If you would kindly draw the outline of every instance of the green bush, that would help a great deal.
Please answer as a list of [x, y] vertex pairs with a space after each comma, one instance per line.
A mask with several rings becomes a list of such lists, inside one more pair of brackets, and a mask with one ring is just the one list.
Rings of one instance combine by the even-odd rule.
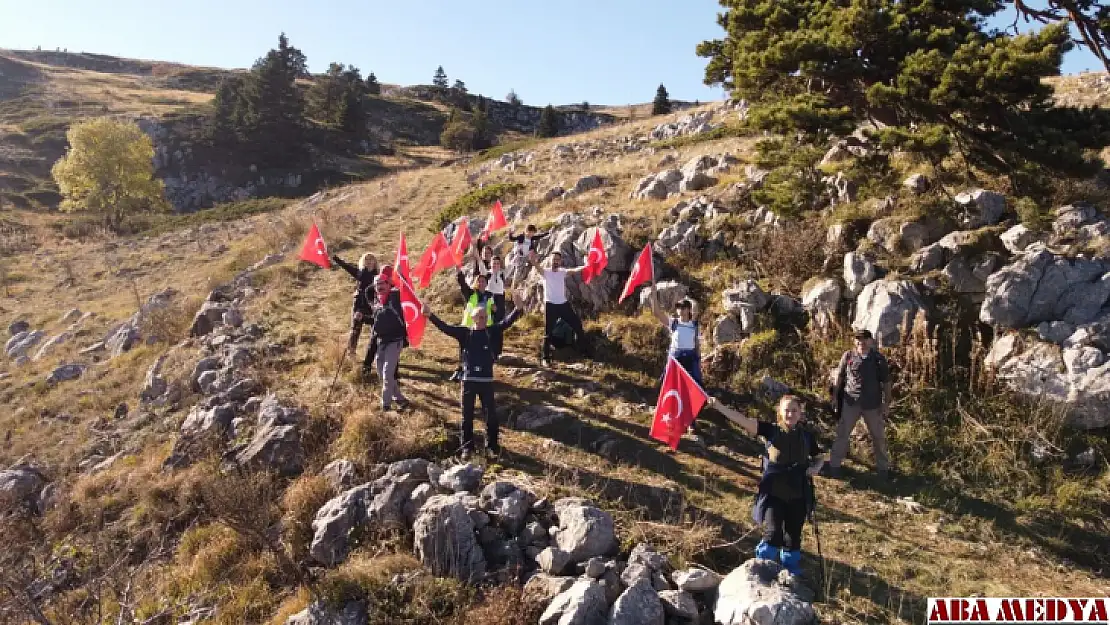
[[1028, 197], [1021, 197], [1015, 203], [1015, 210], [1022, 224], [1033, 231], [1040, 231], [1044, 230], [1050, 226], [1052, 218], [1048, 211], [1043, 209], [1032, 199]]
[[537, 144], [539, 139], [530, 138], [497, 145], [482, 151], [473, 159], [474, 163], [495, 159], [512, 152], [529, 148]]
[[496, 200], [503, 200], [514, 196], [523, 189], [523, 185], [516, 183], [497, 183], [480, 189], [476, 189], [461, 196], [439, 212], [434, 219], [433, 223], [429, 229], [434, 233], [438, 232], [460, 216], [486, 208]]
[[681, 148], [705, 142], [729, 138], [752, 136], [752, 132], [748, 127], [742, 124], [731, 123], [720, 126], [710, 131], [694, 135], [688, 135], [652, 142], [649, 147], [660, 148]]

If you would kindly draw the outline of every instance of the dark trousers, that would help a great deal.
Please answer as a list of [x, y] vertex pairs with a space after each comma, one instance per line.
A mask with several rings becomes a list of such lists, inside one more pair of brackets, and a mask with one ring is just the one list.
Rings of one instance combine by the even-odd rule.
[[799, 550], [801, 546], [802, 531], [807, 511], [806, 500], [802, 498], [789, 501], [769, 496], [763, 518], [763, 540], [772, 546], [791, 551]]
[[[700, 355], [697, 350], [677, 350], [670, 353], [675, 359], [699, 385], [704, 388], [704, 383], [702, 377]], [[662, 375], [659, 381], [662, 382]]]
[[541, 356], [545, 359], [550, 359], [552, 354], [552, 336], [557, 322], [561, 318], [571, 327], [575, 334], [577, 345], [581, 352], [585, 335], [581, 321], [568, 302], [560, 304], [545, 303], [545, 333]]
[[476, 400], [480, 398], [486, 421], [486, 443], [488, 448], [495, 450], [499, 448], [498, 438], [499, 428], [499, 423], [496, 410], [494, 387], [492, 382], [485, 382], [463, 381], [462, 386], [462, 449], [469, 449], [473, 447], [474, 430], [473, 423], [476, 404]]
[[357, 347], [358, 343], [364, 327], [371, 314], [372, 313], [362, 312], [362, 317], [356, 319], [355, 314], [360, 311], [352, 311], [350, 332], [348, 337], [349, 347], [353, 352]]

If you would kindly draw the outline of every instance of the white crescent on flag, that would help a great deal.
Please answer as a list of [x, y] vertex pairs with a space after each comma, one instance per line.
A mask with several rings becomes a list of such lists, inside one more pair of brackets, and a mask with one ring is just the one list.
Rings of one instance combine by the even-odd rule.
[[317, 251], [316, 253], [321, 256], [327, 256], [326, 245], [322, 238], [318, 236], [314, 243]]
[[595, 248], [591, 248], [588, 254], [587, 259], [588, 264], [600, 264], [601, 258], [601, 250]]
[[664, 394], [660, 401], [660, 408], [662, 408], [669, 398], [673, 397], [676, 404], [677, 409], [674, 413], [670, 412], [664, 412], [662, 416], [662, 421], [670, 425], [676, 417], [681, 417], [684, 407], [678, 390], [673, 389]]
[[[419, 317], [419, 311], [414, 303], [409, 301], [405, 301], [401, 303], [406, 323], [414, 323]], [[410, 318], [410, 311], [412, 312], [412, 316]]]

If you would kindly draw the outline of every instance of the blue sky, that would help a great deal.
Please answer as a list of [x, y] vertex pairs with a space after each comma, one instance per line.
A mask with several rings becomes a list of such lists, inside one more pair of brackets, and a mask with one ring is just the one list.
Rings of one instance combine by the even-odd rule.
[[[539, 3], [527, 0], [410, 0], [401, 2], [374, 0], [194, 0], [171, 2], [155, 0], [0, 0], [0, 48], [57, 48], [220, 67], [246, 67], [275, 44], [278, 32], [285, 31], [294, 45], [306, 52], [311, 70], [320, 71], [333, 61], [353, 64], [390, 84], [428, 83], [437, 65], [443, 65], [451, 81], [462, 79], [471, 91], [502, 99], [511, 88], [528, 104], [566, 103], [621, 104], [649, 101], [661, 81], [674, 99], [721, 99], [722, 91], [702, 85], [704, 61], [693, 53], [698, 42], [721, 35], [715, 19], [719, 6], [716, 0], [569, 0]], [[1066, 74], [1099, 67], [1092, 54], [1076, 51], [1065, 62]]]

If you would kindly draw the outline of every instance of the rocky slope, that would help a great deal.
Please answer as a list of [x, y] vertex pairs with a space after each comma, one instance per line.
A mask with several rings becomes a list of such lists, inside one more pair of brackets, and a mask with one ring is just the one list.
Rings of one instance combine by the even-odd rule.
[[[665, 150], [653, 141], [677, 134], [694, 137], [742, 115], [742, 109], [715, 104], [671, 117], [547, 141], [497, 160], [415, 170], [317, 195], [283, 212], [139, 239], [45, 245], [14, 257], [25, 273], [1, 299], [14, 339], [0, 364], [1, 430], [9, 443], [0, 453], [0, 491], [46, 533], [24, 553], [43, 560], [0, 562], [38, 590], [46, 610], [71, 611], [84, 585], [96, 581], [126, 618], [253, 623], [383, 622], [427, 608], [426, 622], [459, 622], [494, 609], [491, 587], [510, 586], [523, 603], [483, 622], [608, 623], [771, 622], [807, 622], [813, 612], [827, 622], [923, 622], [924, 597], [972, 594], [1105, 594], [1105, 517], [1087, 513], [1107, 489], [1104, 452], [1093, 433], [1088, 448], [1058, 448], [1052, 429], [1037, 431], [1044, 445], [1006, 456], [1030, 481], [1017, 496], [958, 465], [914, 446], [914, 436], [954, 408], [938, 399], [925, 420], [914, 413], [916, 358], [907, 322], [928, 329], [956, 308], [962, 318], [995, 326], [990, 363], [1015, 389], [1057, 401], [1078, 428], [1097, 426], [1106, 351], [1098, 338], [1104, 314], [1104, 206], [1060, 208], [1052, 227], [1034, 234], [1015, 224], [1009, 197], [969, 188], [939, 223], [909, 210], [932, 183], [920, 175], [842, 221], [834, 207], [820, 221], [797, 222], [754, 205], [749, 198], [764, 174], [750, 163], [752, 138], [736, 137]], [[541, 369], [535, 356], [541, 335], [536, 276], [523, 275], [532, 311], [510, 332], [501, 368], [504, 458], [468, 466], [452, 460], [457, 432], [456, 388], [446, 381], [456, 356], [448, 341], [429, 328], [424, 347], [405, 354], [403, 383], [417, 406], [411, 414], [382, 415], [373, 409], [376, 389], [342, 370], [349, 308], [350, 278], [295, 262], [295, 251], [313, 215], [333, 251], [351, 259], [367, 249], [390, 261], [402, 230], [414, 255], [430, 240], [434, 211], [479, 186], [518, 183], [525, 190], [505, 200], [507, 217], [554, 229], [542, 251], [561, 250], [570, 263], [579, 263], [596, 228], [601, 230], [611, 265], [597, 281], [568, 285], [597, 347], [594, 358]], [[770, 402], [788, 389], [814, 400], [845, 342], [840, 326], [872, 328], [903, 372], [890, 436], [901, 478], [885, 485], [868, 477], [864, 452], [845, 481], [819, 480], [822, 562], [807, 531], [804, 581], [763, 563], [745, 563], [758, 536], [749, 519], [761, 448], [708, 411], [674, 454], [647, 437], [665, 342], [635, 300], [616, 305], [634, 251], [651, 244], [664, 301], [690, 295], [701, 303], [706, 373], [722, 398], [766, 419]], [[825, 203], [852, 207], [861, 184], [829, 171]], [[443, 275], [425, 294], [438, 312], [458, 304], [453, 276]], [[1001, 417], [963, 397], [968, 430], [1003, 428]], [[999, 451], [977, 434], [964, 452], [977, 467], [990, 465]], [[25, 604], [4, 595], [0, 614], [25, 614]], [[1038, 463], [1067, 481], [1035, 483]], [[810, 413], [825, 436], [831, 425], [813, 400]], [[1029, 429], [1040, 428], [1043, 413], [1028, 409]], [[101, 565], [81, 555], [100, 544]], [[937, 476], [930, 465], [949, 466], [956, 476]], [[485, 209], [468, 215], [477, 231]], [[457, 589], [483, 587], [475, 598]]]

